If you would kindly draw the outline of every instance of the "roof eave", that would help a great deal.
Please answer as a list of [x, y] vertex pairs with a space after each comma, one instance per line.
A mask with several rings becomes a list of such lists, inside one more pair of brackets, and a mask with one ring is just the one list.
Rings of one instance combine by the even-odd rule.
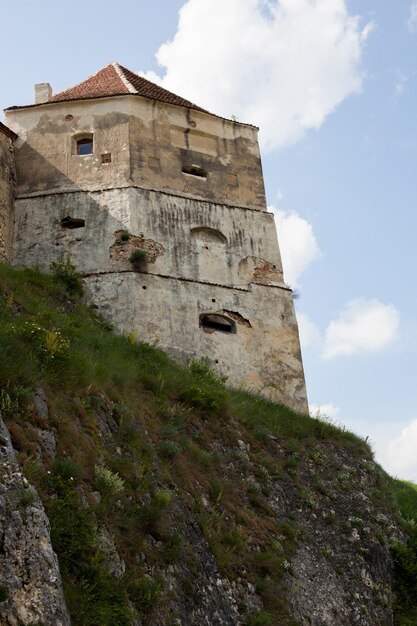
[[42, 103], [35, 103], [27, 105], [17, 105], [5, 108], [3, 112], [28, 109], [65, 103], [86, 101], [125, 96], [128, 97], [138, 97], [155, 102], [160, 102], [166, 105], [198, 112], [219, 119], [238, 125], [248, 127], [259, 131], [259, 127], [255, 125], [234, 120], [220, 116], [200, 108], [167, 102], [159, 99], [146, 97], [140, 94], [128, 93], [123, 93], [117, 94], [98, 96], [87, 96], [82, 98], [63, 100], [50, 101]]
[[13, 141], [15, 141], [18, 137], [19, 136], [15, 133], [5, 125], [4, 124], [0, 122], [0, 131]]

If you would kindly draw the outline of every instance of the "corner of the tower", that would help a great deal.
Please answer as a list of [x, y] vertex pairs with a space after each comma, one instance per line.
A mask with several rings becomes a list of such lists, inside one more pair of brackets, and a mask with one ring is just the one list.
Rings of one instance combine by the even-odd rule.
[[13, 144], [17, 136], [4, 124], [0, 123], [0, 261], [10, 261], [12, 252], [14, 200], [15, 178], [15, 169]]

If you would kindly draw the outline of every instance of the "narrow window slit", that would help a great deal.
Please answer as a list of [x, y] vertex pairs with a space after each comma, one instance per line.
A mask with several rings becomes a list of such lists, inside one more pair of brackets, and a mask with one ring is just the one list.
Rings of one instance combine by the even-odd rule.
[[191, 175], [197, 177], [206, 179], [207, 177], [207, 172], [202, 168], [198, 166], [194, 165], [187, 165], [182, 167], [182, 172], [185, 174]]
[[73, 229], [85, 227], [85, 221], [84, 219], [76, 218], [72, 218], [71, 216], [67, 215], [66, 217], [62, 219], [60, 223], [61, 227], [68, 229]]

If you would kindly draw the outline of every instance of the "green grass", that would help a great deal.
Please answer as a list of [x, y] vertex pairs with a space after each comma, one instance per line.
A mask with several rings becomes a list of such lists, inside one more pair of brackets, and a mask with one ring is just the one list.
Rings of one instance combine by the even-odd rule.
[[139, 248], [135, 248], [131, 253], [129, 257], [129, 261], [135, 266], [139, 266], [147, 261], [147, 252], [145, 249]]
[[387, 480], [390, 487], [390, 490], [394, 497], [402, 516], [406, 520], [413, 520], [417, 523], [417, 484], [410, 481], [401, 480], [387, 476]]
[[372, 454], [369, 446], [366, 441], [346, 429], [334, 426], [332, 423], [293, 412], [287, 407], [271, 402], [264, 398], [241, 391], [236, 391], [231, 395], [230, 402], [232, 411], [240, 416], [240, 420], [259, 442], [267, 442], [271, 435], [284, 439], [287, 445], [296, 442], [297, 447], [302, 444], [306, 444], [310, 441], [331, 440], [335, 442], [340, 442], [343, 446], [354, 450], [356, 454], [371, 458]]
[[4, 602], [7, 600], [8, 596], [7, 588], [3, 586], [0, 586], [0, 603]]
[[[39, 384], [45, 384], [68, 393], [88, 389], [90, 394], [117, 389], [117, 394], [123, 397], [148, 391], [164, 400], [180, 402], [187, 406], [226, 418], [232, 415], [238, 416], [242, 424], [261, 442], [270, 435], [304, 442], [310, 439], [330, 439], [355, 448], [358, 454], [371, 455], [368, 445], [358, 437], [324, 422], [294, 413], [286, 407], [277, 405], [260, 397], [237, 391], [230, 394], [221, 378], [202, 363], [192, 362], [189, 369], [181, 368], [160, 351], [146, 344], [132, 342], [130, 338], [118, 336], [109, 330], [109, 325], [91, 309], [83, 304], [77, 294], [68, 293], [65, 282], [32, 269], [19, 270], [0, 264], [0, 313], [2, 321], [0, 325], [0, 385], [2, 389], [32, 388]], [[46, 332], [58, 332], [66, 343], [61, 352], [55, 355], [48, 354], [46, 344]]]
[[394, 546], [392, 550], [394, 558], [395, 570], [395, 594], [394, 613], [396, 626], [414, 626], [417, 622], [417, 484], [409, 481], [405, 481], [387, 476], [386, 478], [392, 495], [404, 521], [403, 528], [409, 537], [407, 543]]
[[[134, 617], [151, 625], [153, 609], [164, 604], [164, 567], [178, 562], [188, 569], [195, 558], [177, 523], [175, 500], [182, 493], [183, 503], [193, 512], [223, 574], [235, 580], [244, 568], [263, 599], [264, 609], [246, 618], [249, 624], [295, 624], [285, 606], [285, 580], [300, 533], [297, 523], [288, 519], [278, 520], [267, 499], [271, 479], [290, 479], [306, 502], [309, 491], [300, 483], [307, 459], [319, 470], [332, 464], [326, 450], [341, 447], [361, 461], [373, 458], [368, 443], [350, 432], [247, 393], [228, 389], [223, 378], [209, 369], [205, 363], [194, 361], [185, 369], [153, 346], [137, 342], [134, 336], [116, 336], [109, 324], [83, 303], [77, 276], [64, 261], [50, 276], [33, 269], [17, 269], [0, 264], [0, 409], [7, 422], [26, 473], [44, 503], [51, 522], [53, 544], [59, 558], [68, 606], [74, 626], [125, 625]], [[109, 530], [126, 565], [126, 575], [117, 582], [107, 571], [104, 557], [97, 545], [102, 526]], [[415, 486], [391, 479], [390, 487], [404, 518], [417, 520], [417, 494]], [[38, 456], [35, 426], [55, 431], [58, 452], [54, 462]], [[39, 386], [47, 393], [49, 418], [40, 418], [32, 408], [33, 391]], [[239, 438], [248, 443], [248, 452], [237, 456]], [[202, 506], [202, 495], [210, 505]]]

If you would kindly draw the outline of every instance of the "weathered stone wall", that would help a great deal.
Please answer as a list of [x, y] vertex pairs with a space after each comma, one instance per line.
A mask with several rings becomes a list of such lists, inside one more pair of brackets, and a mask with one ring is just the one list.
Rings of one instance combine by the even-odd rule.
[[[209, 358], [213, 366], [227, 375], [231, 384], [262, 392], [302, 412], [307, 410], [305, 385], [292, 295], [283, 282], [282, 266], [272, 214], [267, 213], [256, 129], [202, 113], [130, 96], [83, 102], [59, 103], [8, 111], [8, 122], [19, 135], [16, 150], [18, 179], [15, 228], [14, 263], [48, 268], [51, 261], [67, 255], [85, 277], [90, 294], [102, 311], [122, 333], [135, 331], [140, 339], [157, 344], [182, 361], [192, 357]], [[93, 155], [76, 155], [75, 140], [84, 133], [93, 133]], [[220, 315], [231, 323], [232, 332], [207, 327], [200, 318], [204, 315]], [[182, 170], [194, 167], [207, 176], [195, 176]], [[133, 264], [130, 258], [135, 249], [141, 260]]]
[[[47, 270], [50, 262], [64, 254], [87, 276], [86, 283], [93, 300], [121, 333], [135, 331], [139, 338], [158, 345], [183, 362], [192, 357], [208, 357], [212, 365], [228, 376], [230, 384], [262, 392], [300, 411], [307, 411], [302, 363], [291, 293], [282, 282], [282, 270], [272, 214], [199, 201], [131, 188], [95, 193], [80, 192], [22, 199], [16, 202], [15, 262], [22, 265], [38, 265]], [[204, 314], [219, 314], [236, 321], [236, 333], [209, 331], [200, 327], [200, 317]], [[139, 248], [147, 251], [147, 261], [136, 269], [129, 260], [131, 252]], [[74, 219], [84, 220], [85, 227], [65, 228], [60, 222], [69, 215]]]
[[[111, 100], [105, 100], [98, 105], [102, 115], [94, 115], [95, 107], [84, 103], [46, 105], [20, 110], [6, 111], [7, 124], [19, 135], [16, 146], [17, 196], [31, 195], [58, 190], [89, 189], [99, 189], [126, 186], [129, 180], [130, 165], [129, 150], [129, 105], [123, 100], [115, 113]], [[76, 138], [86, 133], [93, 133], [94, 152], [90, 155], [76, 155]], [[102, 163], [101, 154], [111, 154], [111, 163]]]
[[[208, 358], [213, 368], [225, 374], [230, 385], [262, 393], [299, 411], [307, 412], [307, 404], [296, 320], [290, 291], [276, 287], [268, 287], [254, 284], [249, 288], [240, 290], [209, 284], [193, 282], [141, 273], [128, 272], [123, 273], [95, 275], [85, 278], [91, 299], [120, 332], [130, 333], [133, 329], [139, 339], [156, 344], [182, 363], [193, 357]], [[200, 327], [199, 321], [202, 314], [222, 314], [236, 322], [236, 333], [227, 333]]]
[[[266, 211], [264, 189], [256, 128], [221, 119], [201, 112], [168, 105], [133, 96], [124, 96], [85, 102], [55, 103], [29, 108], [6, 111], [7, 124], [21, 137], [17, 152], [18, 196], [27, 195], [47, 191], [79, 188], [98, 189], [135, 185], [150, 189], [159, 189], [229, 204], [246, 206]], [[92, 155], [76, 155], [75, 139], [84, 133], [93, 133], [94, 150]], [[206, 179], [181, 172], [185, 166], [198, 166], [207, 172]], [[103, 155], [111, 155], [111, 162], [102, 163]]]
[[13, 199], [15, 175], [14, 170], [13, 142], [11, 137], [3, 131], [0, 125], [0, 261], [6, 261], [10, 259], [11, 255], [13, 224]]
[[[252, 281], [283, 286], [281, 262], [272, 213], [254, 211], [133, 188], [125, 188], [92, 193], [78, 192], [21, 199], [16, 201], [15, 247], [14, 260], [17, 265], [35, 265], [47, 269], [51, 260], [57, 259], [63, 253], [67, 254], [82, 273], [90, 273], [131, 270], [130, 253], [135, 247], [146, 247], [140, 239], [161, 245], [156, 255], [150, 255], [146, 270], [151, 273], [238, 287], [247, 287]], [[74, 219], [84, 220], [85, 226], [70, 229], [63, 220], [68, 216]], [[120, 234], [127, 230], [133, 237], [123, 242]]]

